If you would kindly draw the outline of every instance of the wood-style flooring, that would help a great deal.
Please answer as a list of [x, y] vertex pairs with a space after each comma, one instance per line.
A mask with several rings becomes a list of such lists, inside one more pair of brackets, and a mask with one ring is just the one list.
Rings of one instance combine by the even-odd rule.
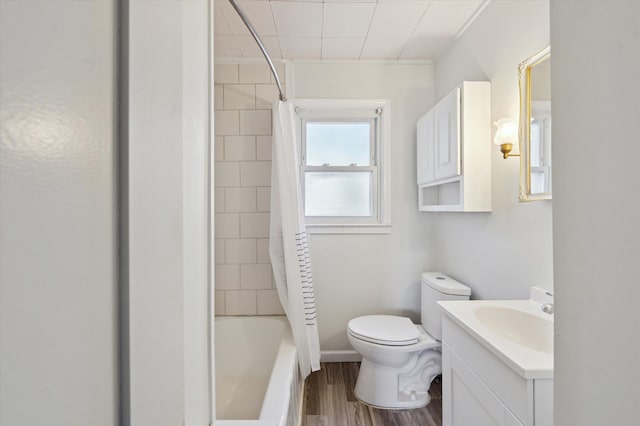
[[404, 410], [389, 410], [377, 409], [358, 401], [353, 392], [359, 369], [359, 363], [322, 363], [320, 371], [312, 373], [305, 381], [305, 387], [302, 426], [442, 426], [442, 406], [441, 383], [438, 377], [433, 382], [430, 389], [432, 400], [426, 407], [420, 409]]

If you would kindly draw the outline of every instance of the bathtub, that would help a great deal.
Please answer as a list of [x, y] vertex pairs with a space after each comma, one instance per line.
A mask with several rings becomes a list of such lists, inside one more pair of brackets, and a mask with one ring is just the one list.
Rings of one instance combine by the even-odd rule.
[[300, 378], [295, 349], [289, 325], [285, 316], [258, 316], [254, 317], [215, 317], [215, 346], [216, 410], [216, 425], [295, 426], [300, 425], [303, 380]]

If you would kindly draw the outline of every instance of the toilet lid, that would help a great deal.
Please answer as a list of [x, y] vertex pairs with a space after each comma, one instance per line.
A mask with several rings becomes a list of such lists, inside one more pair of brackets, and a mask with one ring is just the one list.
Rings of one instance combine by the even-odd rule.
[[355, 318], [349, 321], [348, 326], [349, 332], [355, 337], [368, 342], [392, 346], [404, 346], [418, 343], [420, 334], [417, 328], [409, 318], [389, 315], [370, 315]]

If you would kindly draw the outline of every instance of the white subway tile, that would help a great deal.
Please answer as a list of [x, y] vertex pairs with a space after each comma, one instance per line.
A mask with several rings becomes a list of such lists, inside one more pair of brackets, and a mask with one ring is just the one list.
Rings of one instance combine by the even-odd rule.
[[214, 160], [217, 161], [223, 161], [224, 159], [224, 137], [222, 136], [215, 136], [214, 141]]
[[239, 215], [236, 213], [216, 213], [214, 218], [215, 224], [215, 238], [235, 238], [239, 237]]
[[260, 160], [265, 161], [271, 161], [272, 157], [272, 136], [256, 136], [256, 143], [257, 147], [256, 152], [256, 159], [260, 161]]
[[225, 291], [220, 291], [216, 290], [215, 292], [214, 290], [214, 300], [215, 298], [214, 312], [215, 316], [222, 316], [226, 315], [225, 308]]
[[238, 64], [216, 64], [214, 67], [214, 80], [215, 84], [231, 84], [238, 83]]
[[[282, 63], [273, 64], [277, 73], [281, 83], [284, 85], [286, 82], [285, 68], [285, 64]], [[270, 75], [270, 79], [271, 83], [276, 83], [275, 77], [271, 73]], [[284, 91], [284, 86], [283, 89]]]
[[227, 136], [225, 139], [224, 149], [226, 161], [252, 161], [256, 159], [256, 143], [255, 136]]
[[257, 311], [257, 298], [255, 290], [240, 290], [238, 291], [229, 291], [225, 292], [226, 300], [225, 299], [226, 307], [226, 315], [256, 315]]
[[220, 136], [235, 135], [239, 134], [239, 111], [223, 111], [219, 110], [214, 112], [214, 127], [215, 135]]
[[224, 188], [215, 188], [214, 191], [214, 209], [215, 213], [221, 213], [225, 211], [225, 192]]
[[214, 110], [222, 110], [224, 107], [223, 98], [224, 100], [223, 93], [223, 85], [216, 84], [214, 87]]
[[253, 290], [267, 289], [271, 289], [271, 269], [270, 264], [247, 264], [245, 265], [241, 265], [240, 274], [240, 283], [241, 289], [255, 289]]
[[276, 85], [272, 84], [259, 84], [255, 86], [255, 109], [271, 109], [273, 105], [279, 98], [279, 93]]
[[245, 188], [227, 188], [225, 191], [225, 207], [227, 212], [256, 212], [256, 202], [257, 198], [256, 193], [256, 188], [250, 187]]
[[222, 162], [216, 161], [214, 165], [214, 171], [215, 187], [229, 187], [240, 186], [240, 163], [234, 162]]
[[222, 265], [215, 265], [215, 280], [214, 284], [216, 290], [227, 290], [240, 289], [240, 265], [229, 265], [226, 264]]
[[228, 239], [225, 243], [225, 259], [227, 263], [235, 263], [239, 264], [256, 263], [257, 258], [256, 251], [256, 239]]
[[269, 238], [263, 239], [257, 239], [257, 263], [265, 263], [270, 264], [269, 245]]
[[257, 212], [270, 212], [270, 195], [271, 187], [261, 187], [257, 189]]
[[264, 64], [239, 64], [239, 83], [270, 83], [270, 75], [271, 73], [268, 65]]
[[269, 213], [240, 213], [240, 236], [243, 238], [264, 238], [269, 237]]
[[215, 264], [224, 264], [225, 262], [225, 239], [215, 238], [214, 247], [214, 256]]
[[240, 110], [240, 135], [271, 135], [271, 110]]
[[257, 315], [284, 315], [284, 311], [281, 304], [276, 290], [261, 290], [257, 292]]
[[271, 162], [244, 162], [240, 164], [240, 182], [241, 186], [254, 186], [262, 187], [271, 186]]
[[234, 110], [255, 109], [256, 104], [255, 89], [255, 85], [237, 85], [224, 85], [224, 110]]

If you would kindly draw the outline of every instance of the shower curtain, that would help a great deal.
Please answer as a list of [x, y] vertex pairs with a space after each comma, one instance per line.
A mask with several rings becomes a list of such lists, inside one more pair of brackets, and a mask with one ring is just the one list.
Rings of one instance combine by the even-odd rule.
[[270, 234], [269, 251], [279, 298], [291, 326], [293, 336], [297, 349], [300, 372], [303, 377], [307, 377], [311, 371], [320, 370], [320, 353], [312, 275], [307, 236], [305, 229], [299, 173], [299, 159], [295, 137], [294, 112], [292, 103], [279, 101], [273, 106], [273, 131]]

